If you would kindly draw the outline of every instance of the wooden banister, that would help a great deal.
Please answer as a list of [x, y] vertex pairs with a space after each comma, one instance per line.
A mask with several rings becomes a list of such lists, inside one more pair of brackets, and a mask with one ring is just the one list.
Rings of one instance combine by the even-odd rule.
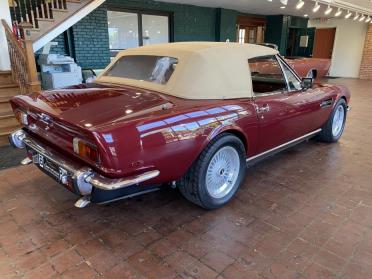
[[24, 40], [18, 40], [6, 21], [2, 19], [2, 24], [5, 30], [11, 64], [11, 69], [13, 80], [18, 83], [20, 88], [21, 94], [27, 94], [36, 91], [40, 91], [41, 89], [40, 83], [38, 79], [37, 71], [32, 43], [32, 41], [26, 39]]

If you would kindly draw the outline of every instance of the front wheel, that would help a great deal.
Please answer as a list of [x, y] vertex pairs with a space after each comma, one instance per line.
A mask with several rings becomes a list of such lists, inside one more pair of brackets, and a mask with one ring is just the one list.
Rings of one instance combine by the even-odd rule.
[[221, 134], [209, 144], [194, 163], [187, 173], [179, 182], [179, 189], [183, 196], [190, 201], [206, 209], [214, 209], [222, 206], [231, 200], [237, 191], [245, 176], [246, 170], [246, 153], [244, 145], [240, 139], [230, 134]]
[[345, 125], [347, 112], [347, 105], [345, 100], [344, 99], [340, 99], [335, 105], [330, 117], [324, 126], [323, 125], [322, 131], [319, 136], [319, 140], [330, 143], [333, 142], [337, 142], [341, 137], [343, 133]]

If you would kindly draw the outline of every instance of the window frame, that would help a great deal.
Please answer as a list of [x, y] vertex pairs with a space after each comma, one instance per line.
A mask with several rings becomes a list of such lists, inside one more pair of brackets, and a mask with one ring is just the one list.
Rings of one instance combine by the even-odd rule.
[[[288, 91], [288, 81], [286, 76], [283, 70], [283, 68], [278, 58], [278, 55], [265, 55], [261, 56], [254, 57], [252, 58], [257, 58], [271, 56], [275, 57], [276, 60], [280, 68], [282, 74], [285, 80], [286, 84], [287, 91], [280, 91], [268, 93], [256, 94], [253, 89], [253, 85], [252, 74], [251, 76], [252, 92], [252, 94], [254, 98], [258, 98], [270, 96], [287, 93]], [[251, 74], [251, 69], [249, 63], [249, 59], [248, 61], [248, 66]]]
[[300, 91], [298, 90], [291, 89], [289, 84], [288, 77], [284, 70], [284, 67], [286, 67], [295, 77], [301, 84], [302, 80], [298, 75], [293, 69], [293, 68], [288, 65], [288, 64], [281, 55], [277, 54], [276, 56], [280, 63], [282, 70], [283, 73], [285, 77], [287, 85], [287, 93], [296, 92]]
[[[272, 96], [280, 94], [286, 94], [294, 92], [298, 92], [300, 90], [292, 90], [289, 85], [288, 78], [284, 70], [285, 66], [296, 78], [301, 83], [301, 79], [298, 75], [284, 60], [279, 54], [276, 54], [271, 56], [275, 57], [278, 63], [285, 80], [286, 84], [286, 91], [281, 91], [268, 93], [256, 94], [253, 90], [253, 82], [252, 77], [251, 75], [252, 89], [252, 94], [254, 98], [259, 98], [263, 97]], [[253, 58], [255, 58], [264, 57], [268, 55], [263, 55], [265, 56], [258, 56]], [[251, 74], [251, 70], [248, 61], [248, 66]]]
[[[125, 55], [118, 58], [116, 62], [112, 64], [109, 68], [105, 70], [102, 74], [103, 77], [111, 77], [120, 79], [136, 81], [140, 81], [140, 79], [135, 79], [127, 77], [110, 76], [106, 74], [109, 72], [113, 69], [117, 62], [121, 60], [121, 59], [125, 59], [126, 57], [145, 56], [161, 57], [164, 58], [164, 57], [171, 58], [177, 60], [177, 64], [179, 63], [179, 59], [175, 57], [169, 56], [148, 55], [137, 55], [133, 54], [135, 55]], [[171, 80], [175, 71], [174, 69], [168, 80], [164, 83], [158, 83], [147, 80], [143, 80], [143, 82], [151, 83], [152, 84], [156, 84], [164, 86]]]
[[[138, 33], [138, 44], [139, 46], [143, 46], [143, 31], [142, 16], [145, 15], [163, 16], [168, 17], [168, 39], [169, 43], [174, 41], [173, 28], [173, 13], [171, 12], [152, 10], [140, 9], [136, 9], [124, 8], [120, 6], [114, 5], [108, 5], [107, 10], [107, 11], [122, 12], [135, 14], [137, 15]], [[114, 57], [121, 51], [126, 49], [110, 49], [111, 58], [112, 57]]]

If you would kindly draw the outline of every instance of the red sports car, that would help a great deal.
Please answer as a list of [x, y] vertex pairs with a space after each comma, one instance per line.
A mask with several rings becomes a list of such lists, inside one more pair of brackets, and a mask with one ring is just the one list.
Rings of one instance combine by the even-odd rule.
[[[292, 67], [300, 77], [306, 77], [320, 80], [326, 76], [329, 72], [331, 64], [331, 59], [319, 58], [297, 57], [293, 57], [285, 56], [284, 59], [286, 63]], [[260, 44], [258, 45], [264, 46], [278, 50], [278, 46], [274, 44], [267, 43]]]
[[175, 43], [142, 47], [121, 52], [93, 84], [84, 84], [64, 89], [40, 92], [14, 97], [11, 102], [14, 111], [23, 128], [10, 135], [10, 141], [15, 147], [26, 148], [28, 156], [22, 163], [34, 163], [44, 172], [55, 179], [66, 188], [80, 196], [75, 206], [83, 207], [90, 202], [101, 204], [157, 190], [167, 184], [177, 188], [189, 201], [208, 209], [218, 208], [232, 199], [245, 178], [246, 166], [309, 138], [314, 137], [326, 142], [337, 142], [343, 133], [350, 95], [344, 86], [313, 84], [312, 79], [301, 79], [274, 49], [256, 45], [243, 45], [232, 43]]

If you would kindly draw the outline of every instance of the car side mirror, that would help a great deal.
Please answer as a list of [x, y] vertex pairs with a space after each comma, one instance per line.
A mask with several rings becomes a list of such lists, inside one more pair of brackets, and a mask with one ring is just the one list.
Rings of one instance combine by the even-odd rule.
[[305, 90], [312, 88], [313, 84], [313, 79], [311, 78], [303, 78], [301, 84], [301, 85], [304, 91]]

